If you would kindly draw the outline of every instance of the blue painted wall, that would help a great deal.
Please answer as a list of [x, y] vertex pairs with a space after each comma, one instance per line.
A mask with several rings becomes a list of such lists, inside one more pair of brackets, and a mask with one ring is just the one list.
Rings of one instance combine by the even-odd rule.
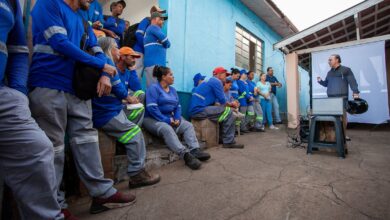
[[165, 27], [172, 45], [167, 54], [167, 66], [171, 67], [174, 72], [175, 80], [175, 87], [181, 91], [191, 91], [193, 85], [192, 78], [194, 74], [200, 72], [210, 77], [213, 69], [217, 66], [222, 66], [229, 68], [235, 66], [235, 32], [236, 22], [264, 41], [264, 72], [269, 65], [274, 68], [275, 75], [284, 86], [279, 90], [277, 95], [279, 99], [281, 112], [286, 112], [285, 62], [284, 56], [281, 52], [273, 50], [272, 46], [282, 38], [275, 32], [262, 20], [238, 0], [159, 0], [160, 6], [167, 9], [169, 18]]

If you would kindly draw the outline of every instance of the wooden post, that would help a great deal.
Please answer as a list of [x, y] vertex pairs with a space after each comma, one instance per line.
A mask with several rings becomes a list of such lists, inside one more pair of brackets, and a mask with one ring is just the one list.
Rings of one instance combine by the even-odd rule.
[[287, 111], [288, 127], [294, 129], [298, 127], [299, 113], [300, 115], [299, 108], [299, 83], [298, 60], [298, 55], [294, 52], [287, 55], [286, 56], [286, 68], [287, 76], [286, 80], [287, 92]]

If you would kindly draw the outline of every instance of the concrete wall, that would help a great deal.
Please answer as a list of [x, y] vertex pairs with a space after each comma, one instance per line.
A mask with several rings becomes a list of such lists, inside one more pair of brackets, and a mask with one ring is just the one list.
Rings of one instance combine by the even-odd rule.
[[[153, 5], [157, 4], [157, 0], [127, 0], [125, 1], [127, 5], [121, 17], [122, 18], [129, 21], [132, 24], [140, 22], [144, 17], [150, 16], [150, 9]], [[113, 0], [106, 1], [102, 0], [104, 1], [100, 1], [103, 7], [103, 13], [106, 15], [111, 15], [110, 8], [110, 4], [118, 0], [113, 1]]]
[[[210, 77], [214, 67], [219, 66], [223, 66], [229, 68], [235, 66], [235, 31], [236, 23], [238, 23], [264, 41], [264, 72], [267, 66], [272, 66], [275, 72], [275, 76], [285, 85], [285, 67], [284, 55], [278, 51], [273, 51], [272, 45], [282, 38], [275, 32], [264, 22], [238, 0], [188, 0], [184, 1], [174, 0], [159, 0], [160, 6], [168, 10], [169, 18], [166, 27], [168, 35], [172, 45], [167, 54], [167, 65], [173, 69], [175, 76], [175, 86], [178, 90], [185, 91], [190, 91], [193, 85], [192, 80], [193, 75], [200, 72]], [[278, 92], [278, 96], [282, 112], [286, 112], [286, 88], [284, 85]]]
[[307, 112], [310, 107], [310, 77], [311, 77], [307, 71], [300, 67], [298, 67], [299, 77], [300, 81], [299, 84], [300, 106], [299, 104], [300, 110], [300, 114], [303, 115], [307, 115]]

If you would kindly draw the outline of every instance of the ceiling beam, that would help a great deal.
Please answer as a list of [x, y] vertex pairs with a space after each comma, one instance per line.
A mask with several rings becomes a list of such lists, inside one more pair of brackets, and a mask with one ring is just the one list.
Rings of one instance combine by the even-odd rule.
[[275, 49], [279, 49], [298, 40], [316, 32], [348, 17], [352, 16], [357, 13], [383, 1], [384, 0], [366, 0], [361, 3], [346, 10], [317, 24], [310, 27], [300, 32], [274, 44], [273, 48]]
[[375, 37], [364, 39], [346, 42], [342, 43], [334, 44], [312, 48], [295, 51], [298, 55], [304, 54], [321, 51], [345, 47], [358, 45], [368, 43], [375, 42], [379, 41], [390, 40], [390, 34], [389, 34], [387, 35], [386, 35]]

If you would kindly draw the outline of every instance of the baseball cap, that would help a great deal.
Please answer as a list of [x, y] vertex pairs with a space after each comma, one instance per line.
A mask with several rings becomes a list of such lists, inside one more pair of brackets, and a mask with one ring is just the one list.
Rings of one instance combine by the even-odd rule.
[[228, 76], [230, 77], [227, 77], [225, 82], [228, 83], [234, 82], [233, 81], [232, 77]]
[[132, 48], [128, 47], [123, 47], [119, 49], [120, 56], [121, 55], [130, 55], [134, 57], [139, 58], [141, 57], [141, 55], [135, 52]]
[[226, 75], [230, 75], [230, 73], [228, 73], [228, 72], [225, 68], [221, 67], [216, 67], [213, 71], [213, 75], [216, 75], [222, 73], [226, 73]]
[[153, 6], [152, 7], [150, 10], [151, 15], [153, 12], [158, 12], [162, 14], [167, 13], [165, 12], [167, 11], [162, 9], [158, 7], [160, 6], [155, 5]]
[[240, 70], [240, 75], [247, 74], [247, 71], [245, 69], [241, 69], [243, 70]]
[[198, 84], [200, 80], [203, 80], [207, 77], [201, 74], [202, 73], [198, 73], [193, 77], [194, 87], [198, 86]]
[[157, 12], [153, 12], [151, 15], [151, 19], [159, 17], [165, 20], [169, 19], [168, 18], [168, 16], [162, 14], [162, 13], [155, 11]]

